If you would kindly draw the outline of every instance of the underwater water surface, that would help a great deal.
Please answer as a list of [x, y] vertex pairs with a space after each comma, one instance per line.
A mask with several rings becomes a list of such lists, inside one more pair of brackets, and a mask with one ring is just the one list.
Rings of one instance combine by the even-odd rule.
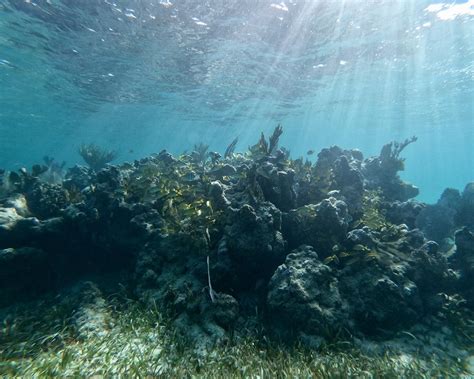
[[384, 143], [417, 135], [419, 141], [404, 152], [408, 162], [403, 177], [421, 188], [419, 199], [434, 202], [446, 186], [461, 189], [474, 175], [474, 1], [380, 0], [197, 1], [185, 0], [116, 1], [108, 0], [1, 0], [0, 5], [0, 168], [17, 169], [40, 161], [45, 154], [71, 165], [81, 162], [77, 150], [81, 144], [93, 142], [119, 152], [117, 162], [132, 160], [165, 148], [177, 154], [202, 141], [221, 153], [234, 137], [239, 136], [238, 150], [244, 150], [258, 138], [261, 131], [268, 133], [280, 122], [285, 130], [281, 142], [295, 158], [331, 145], [360, 149], [367, 155], [377, 154]]

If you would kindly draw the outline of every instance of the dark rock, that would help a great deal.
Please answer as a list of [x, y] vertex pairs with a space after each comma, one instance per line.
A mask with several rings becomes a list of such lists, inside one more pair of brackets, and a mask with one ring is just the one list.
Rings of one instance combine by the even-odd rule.
[[37, 217], [40, 219], [44, 219], [52, 217], [56, 217], [61, 215], [61, 211], [69, 205], [69, 196], [67, 191], [60, 185], [58, 185], [36, 182], [29, 191], [25, 194], [27, 201], [29, 210]]
[[447, 237], [451, 235], [455, 225], [454, 219], [455, 215], [455, 210], [442, 205], [428, 205], [418, 216], [416, 222], [416, 226], [424, 232], [428, 238], [440, 243]]
[[364, 158], [363, 157], [363, 153], [358, 149], [352, 149], [351, 152], [352, 157], [357, 161], [362, 162]]
[[425, 306], [425, 311], [430, 311], [430, 313], [435, 313], [440, 309], [429, 309], [430, 306], [436, 303], [436, 298], [440, 292], [452, 292], [456, 287], [458, 281], [458, 277], [454, 271], [449, 266], [445, 255], [438, 251], [438, 244], [433, 241], [428, 241], [419, 248], [413, 251], [411, 256], [414, 260], [407, 275], [417, 284]]
[[211, 198], [216, 209], [226, 209], [229, 205], [230, 207], [230, 201], [226, 198], [225, 193], [225, 186], [219, 181], [214, 181], [210, 183], [209, 195]]
[[354, 229], [350, 231], [347, 235], [346, 239], [346, 243], [349, 248], [352, 248], [357, 245], [363, 245], [371, 248], [375, 246], [375, 242], [374, 242], [370, 228], [365, 226], [361, 229]]
[[[136, 268], [137, 293], [141, 299], [151, 304], [156, 304], [174, 316], [174, 324], [178, 330], [187, 336], [199, 339], [199, 344], [208, 345], [226, 338], [226, 332], [232, 329], [239, 315], [239, 304], [235, 298], [222, 292], [213, 292], [212, 299], [209, 293], [208, 280], [206, 270], [206, 258], [189, 250], [190, 245], [185, 236], [156, 236], [139, 255]], [[211, 278], [214, 286], [215, 270], [211, 268]]]
[[143, 246], [149, 238], [155, 234], [160, 232], [162, 228], [165, 223], [159, 212], [154, 209], [151, 209], [144, 213], [140, 213], [137, 215], [130, 219], [130, 231], [133, 235], [131, 237], [136, 239], [135, 245], [139, 247]]
[[294, 183], [295, 175], [294, 171], [290, 169], [284, 170], [279, 169], [278, 166], [268, 162], [264, 162], [256, 169], [257, 179], [263, 193], [265, 200], [269, 201], [275, 205], [279, 210], [286, 211], [295, 207], [296, 203], [296, 194], [293, 187]]
[[399, 330], [410, 326], [420, 319], [423, 313], [422, 301], [416, 284], [405, 277], [400, 269], [392, 271], [383, 269], [374, 264], [360, 266], [354, 266], [347, 270], [343, 270], [339, 279], [341, 296], [350, 303], [350, 310], [355, 323], [356, 329], [370, 335], [380, 334], [389, 331]]
[[165, 150], [162, 150], [158, 155], [157, 159], [167, 164], [173, 164], [177, 162], [177, 161], [170, 153]]
[[69, 190], [76, 190], [80, 191], [90, 185], [92, 181], [95, 174], [93, 170], [89, 168], [84, 166], [76, 165], [68, 170], [65, 177], [65, 181], [63, 183], [64, 187]]
[[[270, 203], [262, 203], [258, 208], [254, 208], [249, 205], [243, 205], [240, 209], [228, 211], [227, 220], [227, 225], [225, 229], [226, 252], [231, 266], [227, 268], [229, 275], [228, 282], [225, 288], [242, 289], [254, 288], [259, 279], [269, 279], [276, 267], [285, 260], [285, 242], [280, 232], [281, 224], [281, 212]], [[221, 254], [218, 259], [226, 259]]]
[[125, 173], [121, 171], [118, 167], [109, 165], [102, 169], [96, 173], [96, 182], [99, 190], [112, 192], [115, 190], [120, 189], [124, 182], [124, 175]]
[[229, 331], [235, 324], [239, 315], [239, 304], [235, 298], [227, 294], [221, 293], [217, 293], [214, 297], [214, 302], [207, 302], [208, 306], [207, 307], [206, 312], [210, 318], [220, 326]]
[[344, 150], [336, 146], [331, 146], [333, 147], [322, 149], [318, 155], [318, 159], [315, 165], [308, 170], [306, 163], [303, 170], [304, 175], [300, 177], [297, 185], [298, 189], [297, 194], [298, 205], [300, 206], [312, 203], [317, 203], [328, 197], [330, 191], [338, 190], [344, 198], [340, 198], [351, 203], [349, 211], [353, 218], [357, 219], [360, 215], [361, 205], [361, 200], [363, 185], [361, 173], [361, 153], [356, 150]]
[[385, 216], [388, 221], [392, 223], [397, 225], [401, 224], [405, 224], [411, 229], [416, 227], [416, 221], [420, 213], [425, 209], [426, 205], [423, 203], [413, 200], [402, 202], [398, 201], [386, 203], [382, 205], [385, 211]]
[[283, 233], [288, 242], [290, 248], [294, 248], [302, 244], [306, 244], [312, 246], [317, 249], [321, 257], [325, 258], [330, 254], [334, 245], [340, 243], [345, 237], [350, 219], [345, 202], [330, 197], [315, 205], [308, 205], [289, 212], [283, 217]]
[[356, 326], [355, 330], [360, 330], [367, 334], [377, 334], [391, 332], [409, 327], [419, 320], [425, 314], [440, 311], [432, 308], [433, 300], [441, 289], [452, 290], [455, 286], [457, 278], [454, 272], [450, 269], [444, 256], [438, 252], [438, 245], [432, 241], [426, 242], [422, 233], [418, 229], [410, 230], [403, 224], [378, 231], [373, 231], [366, 227], [349, 232], [338, 261], [341, 268], [339, 278], [341, 295], [349, 304]]
[[461, 195], [457, 189], [448, 188], [443, 191], [443, 192], [440, 198], [437, 203], [438, 205], [453, 209], [457, 211], [460, 207], [461, 203]]
[[209, 175], [215, 176], [216, 178], [221, 179], [225, 176], [230, 176], [235, 174], [236, 173], [236, 169], [232, 166], [228, 164], [225, 164], [221, 166], [216, 168], [215, 168], [210, 171], [209, 170]]
[[318, 155], [317, 168], [317, 172], [320, 173], [332, 169], [336, 162], [338, 160], [342, 157], [344, 157], [351, 167], [351, 169], [357, 169], [361, 167], [362, 160], [363, 156], [359, 150], [344, 150], [337, 146], [331, 146], [330, 148], [326, 148], [322, 149]]
[[463, 294], [467, 301], [469, 306], [474, 310], [474, 233], [470, 231], [467, 227], [465, 227], [457, 231], [455, 235], [456, 249], [455, 253], [448, 258], [453, 267], [460, 272], [461, 276], [458, 290]]
[[354, 220], [361, 217], [363, 213], [362, 208], [362, 201], [364, 189], [363, 182], [363, 178], [358, 168], [351, 166], [346, 156], [343, 155], [335, 161], [333, 170], [335, 183], [333, 184], [333, 188], [339, 190], [345, 202], [348, 206], [348, 210]]
[[457, 215], [456, 222], [458, 226], [466, 226], [472, 231], [474, 231], [474, 182], [467, 184], [462, 194], [461, 200], [459, 206], [459, 210]]
[[287, 256], [285, 263], [278, 267], [270, 281], [267, 302], [268, 321], [277, 328], [279, 332], [285, 334], [289, 332], [302, 333], [323, 336], [334, 336], [341, 330], [348, 327], [350, 323], [347, 305], [341, 298], [338, 287], [338, 280], [332, 269], [321, 262], [316, 253], [310, 246], [302, 246]]

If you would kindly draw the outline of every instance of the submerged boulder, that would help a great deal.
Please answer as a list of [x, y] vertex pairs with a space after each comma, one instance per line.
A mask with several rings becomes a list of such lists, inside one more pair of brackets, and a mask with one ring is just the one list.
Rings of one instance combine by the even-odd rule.
[[350, 231], [341, 245], [334, 249], [333, 254], [322, 261], [310, 246], [303, 246], [288, 255], [284, 264], [277, 269], [270, 282], [267, 301], [268, 311], [268, 318], [275, 321], [271, 322], [279, 331], [288, 328], [300, 334], [333, 338], [342, 330], [347, 331], [354, 335], [362, 334], [369, 335], [388, 336], [397, 331], [411, 327], [426, 314], [436, 314], [440, 309], [438, 294], [444, 291], [451, 292], [455, 290], [458, 278], [450, 268], [446, 259], [438, 250], [436, 242], [426, 242], [418, 230], [409, 230], [403, 225], [379, 231], [374, 231], [367, 227]]
[[420, 318], [423, 310], [421, 298], [416, 284], [409, 278], [410, 266], [408, 259], [410, 252], [414, 250], [413, 244], [407, 239], [396, 237], [388, 238], [388, 235], [376, 233], [365, 228], [358, 233], [352, 231], [348, 236], [347, 249], [339, 253], [339, 263], [342, 267], [339, 273], [340, 289], [342, 295], [350, 305], [350, 311], [356, 326], [355, 330], [361, 331], [367, 334], [379, 334], [381, 330], [392, 331], [411, 325]]
[[416, 220], [416, 226], [422, 230], [426, 234], [428, 238], [440, 243], [446, 238], [450, 236], [455, 226], [454, 218], [456, 213], [453, 209], [440, 205], [434, 204], [436, 205], [428, 205], [418, 216]]
[[440, 288], [446, 288], [451, 279], [446, 261], [437, 251], [437, 245], [433, 243], [426, 243], [422, 233], [417, 230], [409, 230], [404, 224], [376, 231], [366, 227], [350, 231], [345, 242], [336, 256], [330, 257], [332, 263], [340, 268], [339, 277], [341, 296], [348, 301], [356, 329], [367, 334], [378, 334], [396, 331], [413, 325], [429, 310], [427, 305]]
[[319, 252], [320, 256], [324, 258], [331, 254], [333, 246], [341, 242], [344, 238], [347, 231], [350, 219], [346, 203], [333, 197], [331, 197], [315, 205], [307, 205], [291, 211], [284, 215], [283, 222], [283, 233], [288, 242], [290, 248], [294, 248], [302, 244], [306, 244], [311, 246]]
[[466, 185], [462, 194], [461, 201], [460, 199], [459, 209], [456, 220], [458, 226], [466, 226], [472, 231], [474, 231], [474, 181]]
[[286, 334], [287, 332], [302, 333], [321, 336], [334, 336], [342, 329], [348, 327], [350, 323], [348, 310], [346, 302], [341, 299], [336, 274], [332, 269], [320, 261], [317, 253], [309, 246], [302, 246], [288, 255], [284, 264], [280, 265], [273, 275], [268, 286], [267, 307], [267, 320], [281, 333]]
[[454, 230], [456, 226], [459, 211], [461, 204], [461, 197], [458, 190], [447, 188], [443, 193], [437, 203], [432, 205], [427, 205], [418, 215], [416, 219], [416, 227], [420, 228], [425, 233], [428, 238], [440, 243], [442, 243], [445, 238], [452, 236]]
[[461, 274], [458, 290], [465, 298], [470, 308], [474, 309], [474, 233], [470, 231], [466, 226], [462, 229], [457, 231], [455, 235], [456, 249], [455, 253], [449, 257], [449, 260], [455, 269]]
[[30, 190], [26, 193], [26, 197], [30, 211], [37, 217], [40, 219], [45, 219], [53, 217], [57, 217], [61, 215], [61, 211], [67, 207], [69, 203], [69, 195], [62, 185], [56, 184], [50, 184], [37, 181], [32, 186]]
[[240, 313], [240, 303], [231, 295], [223, 292], [215, 291], [209, 287], [209, 279], [214, 287], [215, 268], [209, 268], [212, 280], [208, 278], [207, 272], [206, 257], [193, 250], [188, 235], [157, 235], [152, 241], [148, 243], [138, 256], [135, 274], [136, 294], [145, 302], [167, 310], [169, 314], [173, 316], [174, 324], [180, 332], [190, 338], [195, 339], [197, 345], [204, 348], [228, 338], [228, 334], [234, 327]]
[[426, 207], [425, 204], [415, 200], [411, 200], [403, 202], [399, 201], [382, 203], [382, 207], [385, 212], [385, 216], [388, 221], [396, 225], [405, 224], [411, 229], [415, 228], [417, 225], [417, 219], [420, 213], [423, 212]]
[[269, 162], [263, 162], [256, 170], [256, 177], [262, 191], [265, 199], [271, 202], [279, 209], [283, 211], [287, 211], [295, 207], [296, 203], [296, 194], [293, 187], [295, 183], [295, 172], [291, 169], [282, 170], [278, 166]]
[[351, 215], [352, 219], [357, 219], [361, 217], [363, 213], [363, 196], [364, 190], [363, 177], [360, 171], [360, 161], [354, 157], [351, 162], [350, 162], [344, 154], [334, 162], [334, 183], [333, 185], [334, 189], [339, 191], [343, 199], [347, 205], [349, 214]]
[[[274, 271], [285, 259], [286, 245], [281, 232], [281, 212], [272, 204], [266, 201], [255, 208], [247, 204], [237, 209], [231, 209], [227, 216], [227, 223], [224, 229], [224, 238], [217, 259], [227, 263], [219, 267], [226, 272], [225, 279], [226, 283], [220, 284], [225, 288], [231, 288], [235, 290], [253, 289], [259, 280], [268, 280]], [[223, 276], [223, 271], [219, 274]]]
[[339, 193], [338, 199], [345, 201], [348, 206], [348, 211], [353, 219], [357, 219], [361, 216], [362, 210], [362, 199], [364, 183], [361, 168], [363, 157], [362, 153], [357, 150], [345, 150], [337, 146], [322, 149], [314, 166], [308, 160], [304, 165], [300, 159], [299, 172], [299, 179], [297, 183], [297, 198], [299, 207], [309, 204], [315, 204], [331, 196], [329, 193], [336, 191]]
[[397, 275], [396, 271], [390, 274], [374, 266], [349, 273], [343, 273], [340, 282], [341, 293], [350, 303], [351, 314], [358, 330], [369, 335], [383, 334], [389, 331], [394, 331], [411, 326], [420, 319], [423, 313], [422, 302], [416, 285], [405, 277]]
[[71, 168], [67, 171], [63, 185], [66, 189], [71, 190], [81, 191], [91, 184], [95, 175], [94, 171], [87, 167], [79, 165], [75, 165], [75, 166]]

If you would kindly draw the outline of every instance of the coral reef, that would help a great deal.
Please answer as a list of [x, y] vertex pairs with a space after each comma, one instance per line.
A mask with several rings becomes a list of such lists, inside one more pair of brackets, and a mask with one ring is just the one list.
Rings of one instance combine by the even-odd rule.
[[447, 189], [437, 204], [428, 205], [413, 199], [418, 193], [418, 188], [402, 181], [398, 174], [404, 167], [403, 150], [417, 138], [385, 145], [379, 156], [365, 159], [359, 150], [343, 150], [336, 146], [321, 150], [315, 163], [291, 158], [288, 150], [277, 147], [283, 129], [279, 125], [267, 140], [263, 134], [257, 144], [244, 153], [235, 153], [236, 138], [222, 155], [203, 144], [196, 145], [191, 153], [174, 157], [165, 151], [131, 163], [107, 165], [116, 156], [93, 145], [83, 145], [79, 152], [91, 168], [76, 166], [52, 180], [45, 179], [44, 172], [64, 170], [48, 157], [49, 168], [34, 167], [31, 171], [0, 172], [0, 306], [51, 289], [59, 288], [87, 274], [126, 271], [130, 278], [129, 289], [146, 304], [166, 309], [181, 331], [203, 345], [225, 340], [230, 336], [263, 327], [277, 336], [315, 342], [342, 338], [389, 337], [430, 317], [437, 317], [457, 299], [456, 306], [465, 313], [474, 310], [473, 267], [474, 184], [468, 184], [462, 194], [455, 190]]
[[450, 249], [453, 245], [452, 241], [455, 231], [463, 227], [467, 227], [471, 230], [474, 230], [474, 183], [468, 183], [462, 193], [455, 189], [449, 188], [444, 191], [436, 204], [426, 206], [417, 216], [415, 220], [416, 226], [422, 230], [428, 238], [444, 245], [445, 249]]
[[385, 197], [389, 200], [393, 201], [398, 200], [403, 202], [418, 195], [419, 191], [418, 188], [408, 183], [403, 182], [398, 175], [399, 172], [404, 170], [404, 158], [400, 157], [401, 152], [409, 145], [417, 140], [416, 136], [401, 142], [392, 142], [383, 146], [379, 156], [367, 160], [364, 165], [364, 175], [367, 181], [367, 188], [380, 188], [383, 192]]
[[341, 297], [338, 280], [333, 270], [328, 266], [323, 264], [312, 247], [303, 245], [288, 255], [284, 264], [280, 265], [273, 275], [269, 283], [268, 301], [269, 322], [276, 326], [282, 333], [295, 332], [320, 336], [334, 337], [338, 333], [349, 327], [348, 307]]

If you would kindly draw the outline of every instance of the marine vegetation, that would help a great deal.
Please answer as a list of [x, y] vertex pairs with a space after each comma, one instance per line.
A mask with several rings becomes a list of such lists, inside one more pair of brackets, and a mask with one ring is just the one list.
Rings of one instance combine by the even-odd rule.
[[[468, 184], [462, 194], [448, 189], [436, 205], [428, 205], [414, 199], [419, 190], [397, 175], [405, 167], [401, 152], [417, 138], [385, 144], [379, 156], [365, 158], [360, 150], [346, 150], [336, 146], [321, 150], [315, 162], [292, 159], [289, 151], [278, 146], [283, 130], [279, 124], [267, 140], [264, 135], [247, 152], [235, 153], [236, 138], [222, 155], [201, 142], [190, 152], [176, 157], [165, 151], [136, 161], [113, 165], [108, 164], [116, 155], [91, 144], [81, 147], [81, 154], [90, 167], [74, 166], [55, 184], [41, 179], [42, 169], [0, 172], [2, 187], [0, 199], [0, 307], [11, 310], [18, 300], [27, 301], [52, 293], [64, 298], [84, 278], [95, 278], [91, 296], [75, 295], [96, 305], [104, 303], [98, 293], [110, 287], [121, 287], [145, 313], [159, 324], [161, 315], [184, 341], [200, 354], [217, 346], [230, 346], [237, 341], [269, 341], [267, 353], [285, 357], [284, 346], [300, 345], [303, 357], [325, 346], [366, 346], [364, 341], [377, 341], [377, 356], [397, 342], [402, 352], [412, 346], [427, 356], [446, 357], [446, 343], [450, 353], [467, 360], [472, 352], [474, 297], [474, 240], [473, 183]], [[63, 348], [62, 341], [58, 347], [68, 368], [80, 352]], [[112, 322], [102, 327], [101, 343], [114, 343], [107, 331], [123, 324]], [[442, 343], [425, 346], [422, 334]], [[90, 312], [86, 310], [75, 318], [79, 324]], [[161, 363], [164, 374], [173, 363]], [[70, 338], [62, 332], [51, 340]], [[57, 365], [41, 373], [57, 373]], [[7, 310], [0, 315], [9, 326]], [[439, 219], [443, 213], [449, 216], [448, 222]], [[315, 374], [322, 368], [311, 367]], [[448, 328], [440, 332], [439, 324]]]
[[[42, 180], [47, 182], [51, 184], [58, 184], [62, 182], [64, 178], [65, 174], [65, 170], [66, 162], [64, 161], [60, 164], [55, 161], [53, 157], [46, 156], [42, 158], [46, 166], [42, 166], [38, 169], [42, 172], [37, 174]], [[34, 168], [39, 166], [33, 166], [33, 172]]]
[[254, 158], [259, 158], [263, 156], [269, 156], [275, 152], [278, 146], [278, 142], [280, 137], [283, 132], [282, 126], [278, 125], [274, 130], [272, 134], [267, 141], [262, 131], [261, 136], [257, 144], [249, 148], [250, 155], [256, 157]]
[[[358, 378], [443, 378], [460, 377], [466, 372], [463, 364], [447, 359], [415, 353], [413, 357], [390, 350], [382, 354], [375, 355], [367, 350], [362, 351], [353, 343], [326, 345], [316, 349], [299, 344], [289, 346], [256, 336], [247, 336], [228, 343], [215, 346], [211, 354], [203, 354], [194, 350], [188, 340], [174, 331], [167, 317], [154, 306], [148, 307], [132, 299], [125, 297], [123, 291], [112, 295], [99, 289], [90, 282], [80, 282], [63, 293], [60, 299], [50, 296], [29, 306], [21, 305], [11, 310], [0, 335], [0, 343], [3, 360], [0, 364], [0, 375], [6, 377], [93, 377], [240, 378], [273, 377], [292, 378], [342, 378], [351, 375]], [[429, 335], [419, 334], [419, 346], [431, 344]], [[413, 338], [405, 334], [403, 338]]]
[[109, 151], [102, 148], [92, 143], [88, 144], [84, 144], [79, 147], [78, 151], [82, 158], [87, 163], [89, 167], [96, 171], [97, 171], [105, 167], [105, 165], [116, 159], [117, 155], [116, 151]]
[[231, 158], [235, 150], [235, 148], [238, 142], [238, 137], [237, 137], [229, 144], [224, 153], [224, 158]]

